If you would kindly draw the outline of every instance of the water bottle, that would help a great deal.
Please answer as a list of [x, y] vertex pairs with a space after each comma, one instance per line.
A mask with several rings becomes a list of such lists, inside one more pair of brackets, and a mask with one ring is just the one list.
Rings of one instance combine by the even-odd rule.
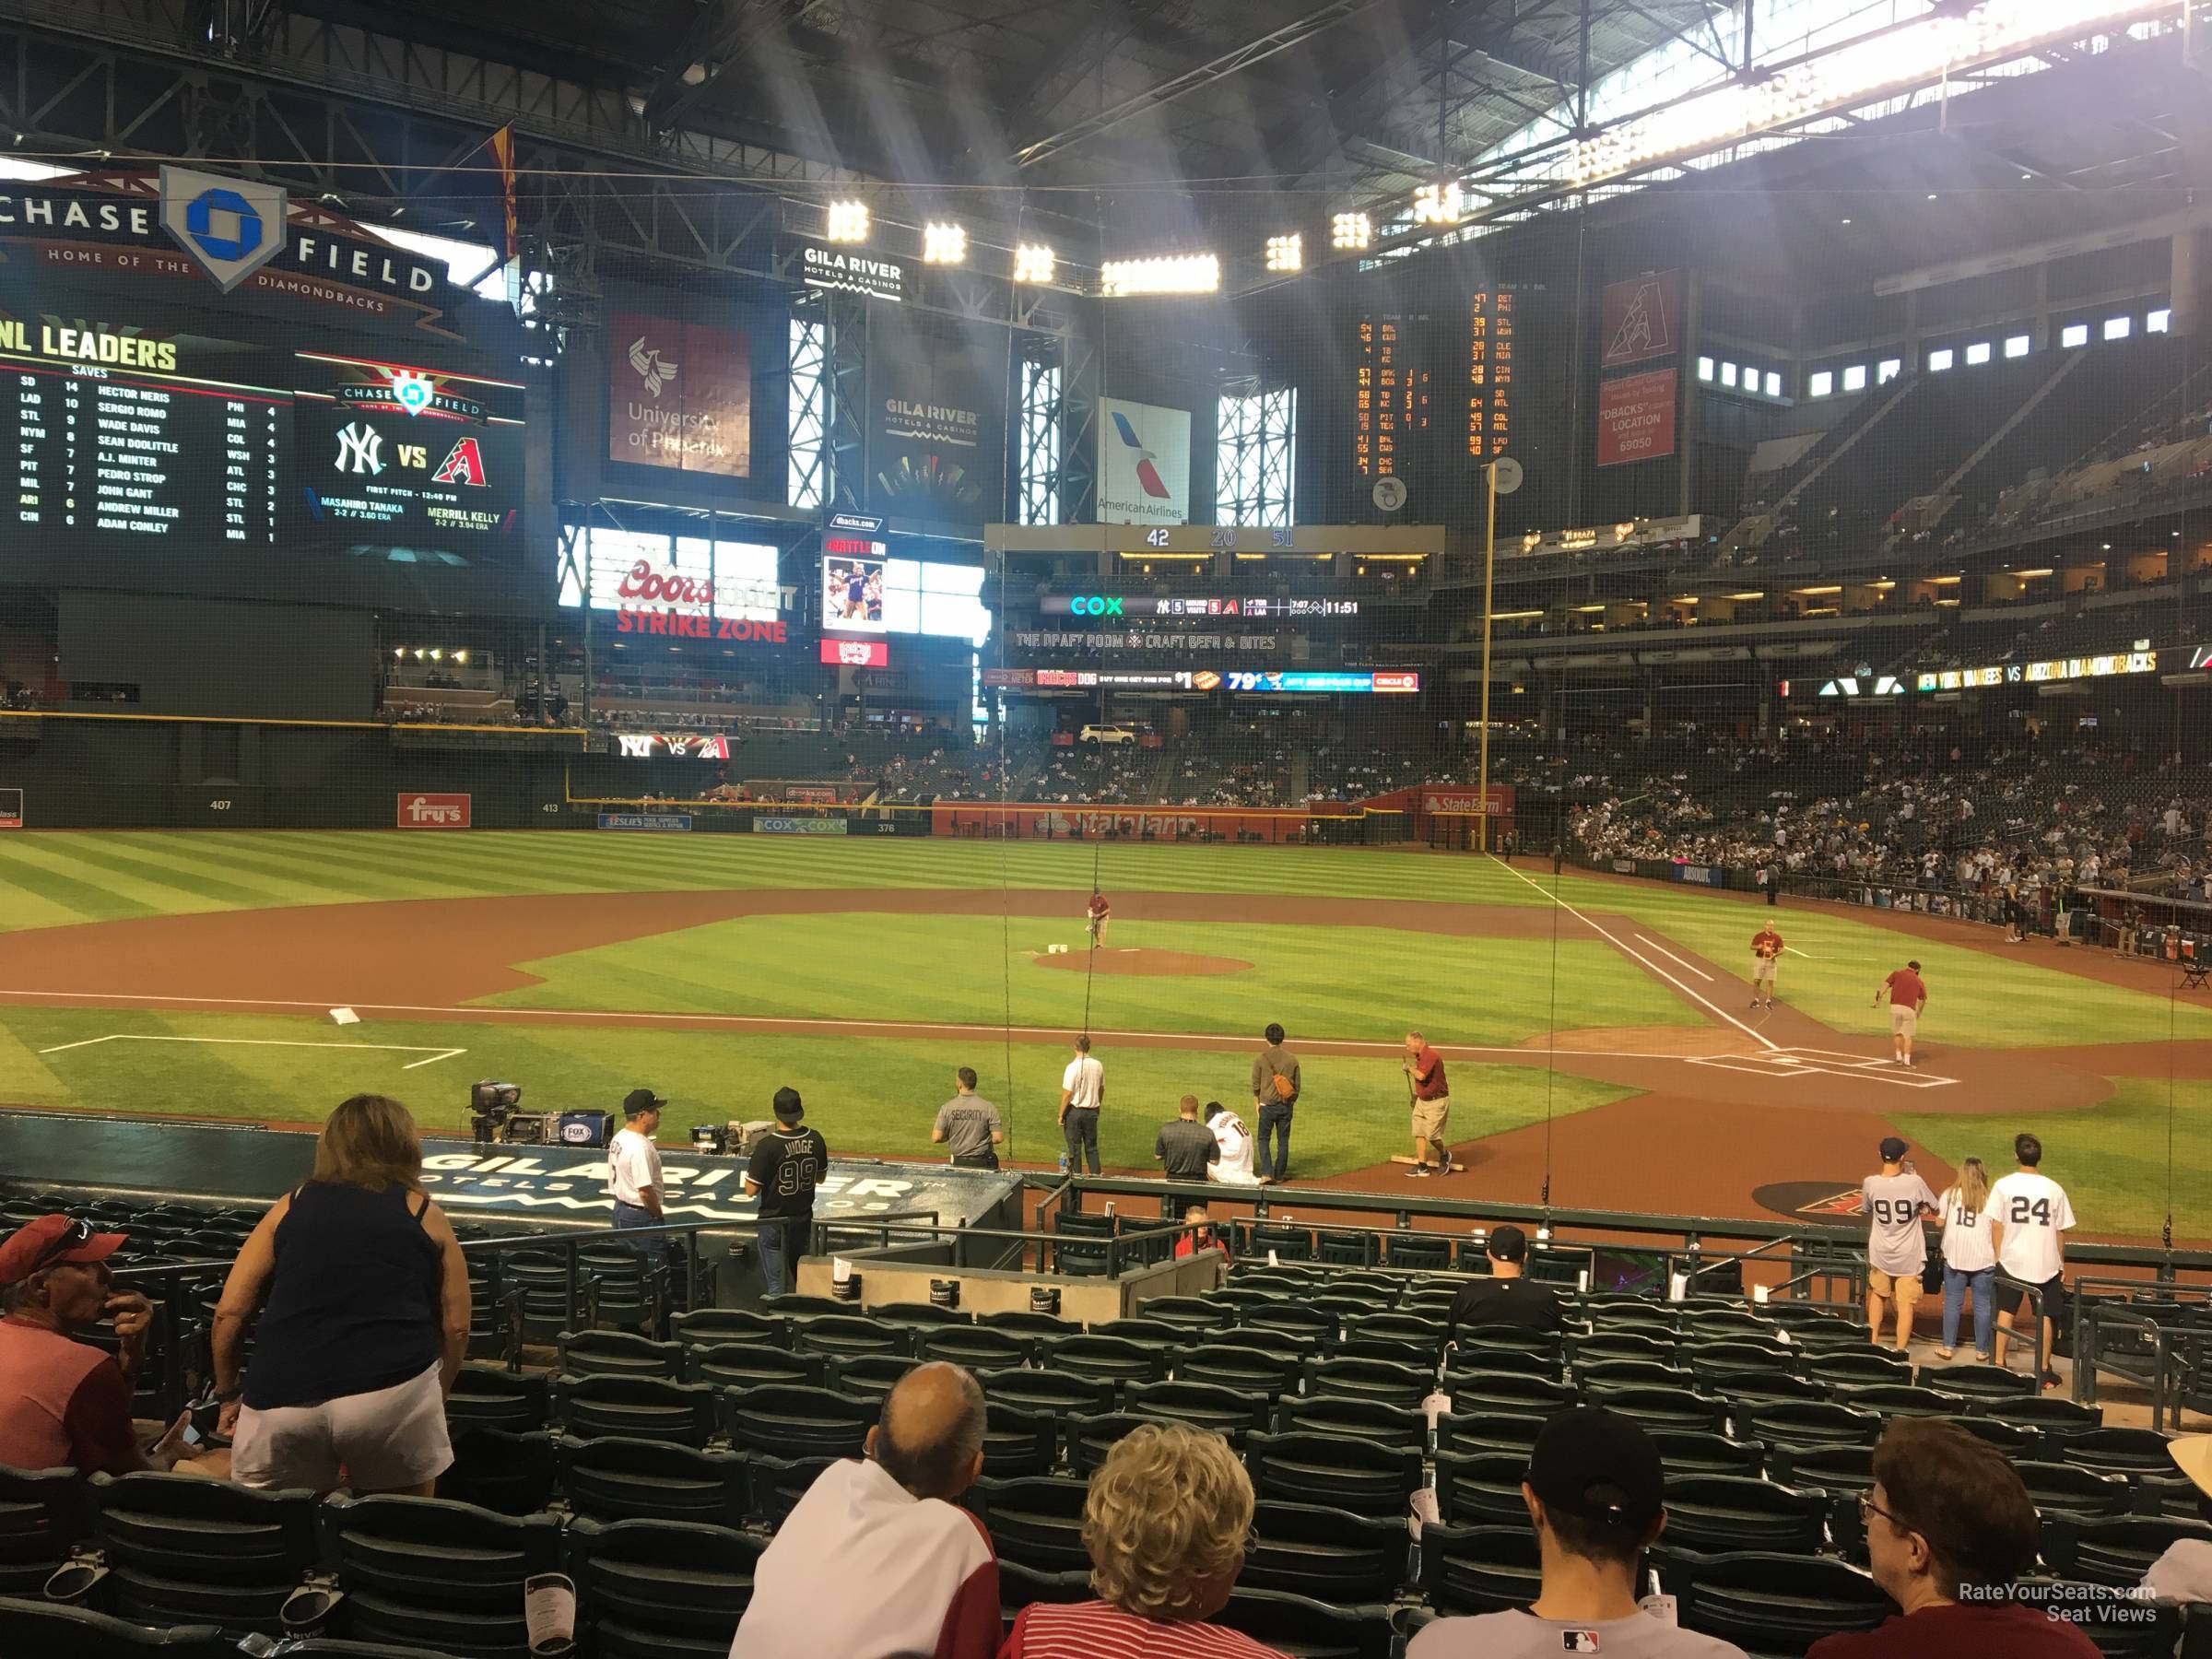
[[1065, 1150], [1060, 1156], [1058, 1161], [1058, 1171], [1064, 1176], [1068, 1174], [1070, 1168], [1069, 1155]]

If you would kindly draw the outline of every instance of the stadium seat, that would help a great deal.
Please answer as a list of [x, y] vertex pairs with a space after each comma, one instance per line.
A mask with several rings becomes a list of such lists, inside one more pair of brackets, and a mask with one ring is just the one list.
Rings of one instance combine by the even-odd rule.
[[710, 1346], [686, 1347], [684, 1381], [721, 1387], [748, 1387], [772, 1383], [822, 1386], [829, 1364], [824, 1355], [796, 1352], [759, 1340], [716, 1342]]
[[1677, 1430], [1653, 1425], [1648, 1428], [1649, 1436], [1661, 1453], [1663, 1465], [1670, 1479], [1688, 1475], [1715, 1474], [1756, 1477], [1763, 1472], [1768, 1449], [1759, 1441], [1740, 1441], [1717, 1432]]
[[87, 1488], [74, 1470], [27, 1471], [0, 1465], [0, 1595], [37, 1598], [53, 1571], [92, 1529]]
[[852, 1397], [882, 1401], [904, 1376], [920, 1362], [911, 1356], [865, 1354], [828, 1360], [825, 1386]]
[[1448, 1392], [1455, 1412], [1496, 1409], [1514, 1413], [1549, 1416], [1578, 1404], [1580, 1392], [1571, 1385], [1544, 1379], [1493, 1372], [1462, 1371], [1454, 1375]]
[[1095, 1596], [1088, 1569], [1046, 1572], [1002, 1556], [997, 1564], [1002, 1622], [1009, 1627], [1021, 1609], [1034, 1603], [1065, 1604], [1089, 1600]]
[[450, 1431], [457, 1434], [477, 1428], [512, 1431], [529, 1431], [546, 1429], [550, 1418], [549, 1380], [542, 1373], [516, 1371], [505, 1368], [465, 1363], [461, 1366], [444, 1406]]
[[997, 1479], [1044, 1475], [1051, 1473], [1057, 1458], [1060, 1418], [1051, 1411], [1027, 1410], [994, 1402], [988, 1405], [983, 1448], [983, 1473]]
[[1008, 1333], [1024, 1339], [1039, 1336], [1057, 1337], [1073, 1334], [1078, 1328], [1054, 1315], [1026, 1310], [1010, 1310], [981, 1313], [975, 1321], [980, 1327]]
[[1989, 1403], [1975, 1400], [1970, 1403], [1970, 1414], [2021, 1428], [2032, 1429], [2042, 1434], [2053, 1454], [2060, 1444], [2102, 1430], [2102, 1415], [2097, 1408], [2056, 1396], [2030, 1394]]
[[1245, 1460], [1258, 1495], [1265, 1499], [1341, 1509], [1363, 1516], [1404, 1520], [1412, 1492], [1422, 1484], [1422, 1457], [1418, 1447], [1394, 1448], [1371, 1441], [1324, 1434], [1288, 1432], [1254, 1434], [1246, 1441]]
[[1308, 1395], [1363, 1400], [1406, 1408], [1417, 1407], [1434, 1388], [1434, 1371], [1387, 1360], [1341, 1356], [1334, 1352], [1312, 1357], [1307, 1363], [1305, 1391]]
[[1687, 1387], [1660, 1387], [1649, 1386], [1608, 1387], [1593, 1382], [1585, 1390], [1587, 1403], [1632, 1417], [1648, 1428], [1719, 1435], [1726, 1430], [1731, 1409], [1728, 1401], [1711, 1397]]
[[782, 1523], [824, 1469], [840, 1459], [821, 1456], [789, 1458], [757, 1453], [748, 1455], [751, 1474], [751, 1519], [773, 1531]]
[[1841, 1403], [1892, 1418], [1904, 1417], [1947, 1418], [1963, 1410], [1964, 1403], [1960, 1397], [1929, 1388], [1900, 1383], [1853, 1386], [1834, 1389], [1831, 1395]]
[[707, 1308], [673, 1315], [670, 1321], [671, 1338], [687, 1348], [707, 1347], [728, 1343], [760, 1344], [785, 1347], [789, 1346], [788, 1321], [771, 1315], [735, 1309]]
[[2030, 1373], [1983, 1364], [1958, 1364], [1922, 1369], [1921, 1382], [1943, 1393], [1970, 1400], [2005, 1402], [2031, 1398], [2038, 1393], [2035, 1380]]
[[1492, 1354], [1531, 1354], [1544, 1356], [1553, 1363], [1555, 1376], [1564, 1361], [1566, 1347], [1564, 1334], [1512, 1326], [1479, 1325], [1461, 1328], [1454, 1338], [1458, 1352], [1457, 1364], [1477, 1368]]
[[211, 1623], [275, 1636], [282, 1630], [277, 1610], [317, 1561], [316, 1494], [308, 1490], [258, 1491], [188, 1475], [141, 1473], [119, 1477], [94, 1475], [88, 1482], [95, 1535], [111, 1575], [102, 1587], [104, 1607], [123, 1618], [155, 1625]]
[[2165, 1480], [2177, 1474], [2167, 1450], [2168, 1437], [2148, 1429], [2103, 1428], [2065, 1438], [2053, 1446], [2056, 1460], [2103, 1473], [2117, 1474], [2139, 1486], [2146, 1480]]
[[1070, 1337], [1050, 1346], [1040, 1357], [1053, 1371], [1119, 1383], [1156, 1382], [1165, 1379], [1171, 1358], [1171, 1349], [1112, 1336], [1084, 1335]]
[[1208, 1346], [1238, 1347], [1302, 1364], [1305, 1357], [1319, 1350], [1320, 1341], [1309, 1333], [1267, 1330], [1235, 1326], [1206, 1333], [1198, 1339]]
[[1343, 1396], [1285, 1395], [1277, 1404], [1277, 1425], [1280, 1431], [1365, 1439], [1394, 1448], [1418, 1450], [1426, 1448], [1430, 1435], [1426, 1416], [1418, 1408], [1397, 1406], [1369, 1399]]
[[841, 1313], [818, 1315], [795, 1323], [791, 1335], [794, 1352], [818, 1354], [836, 1359], [863, 1355], [911, 1357], [916, 1341], [914, 1330], [879, 1323], [872, 1318]]
[[2046, 1456], [2046, 1438], [2040, 1430], [2002, 1422], [1991, 1418], [1968, 1414], [1948, 1416], [1936, 1419], [1949, 1422], [1995, 1446], [2015, 1460]]
[[141, 1653], [159, 1655], [161, 1659], [238, 1659], [238, 1644], [208, 1624], [157, 1629], [77, 1607], [28, 1596], [0, 1597], [0, 1651], [12, 1659], [124, 1659]]
[[1191, 1333], [1202, 1333], [1226, 1327], [1235, 1322], [1233, 1309], [1201, 1296], [1164, 1296], [1148, 1299], [1138, 1306], [1140, 1317], [1171, 1324]]
[[1188, 1339], [1186, 1330], [1168, 1322], [1133, 1317], [1106, 1322], [1091, 1326], [1088, 1334], [1094, 1336], [1105, 1336], [1149, 1347], [1171, 1347]]
[[742, 1526], [752, 1508], [749, 1470], [743, 1453], [700, 1450], [665, 1441], [607, 1437], [587, 1440], [564, 1435], [556, 1445], [559, 1487], [573, 1512], [605, 1522], [642, 1519]]
[[1705, 1385], [1732, 1403], [1828, 1402], [1834, 1393], [1825, 1384], [1783, 1371], [1736, 1371], [1710, 1379]]
[[1402, 1312], [1374, 1313], [1347, 1321], [1344, 1333], [1348, 1339], [1386, 1341], [1406, 1345], [1425, 1350], [1431, 1363], [1443, 1347], [1446, 1324], [1442, 1317]]
[[923, 1330], [917, 1341], [917, 1360], [952, 1362], [972, 1371], [1012, 1369], [1024, 1365], [1035, 1351], [1035, 1339], [1009, 1331], [971, 1324]]
[[1527, 1474], [1527, 1457], [1512, 1452], [1463, 1454], [1441, 1451], [1435, 1456], [1435, 1484], [1441, 1518], [1446, 1524], [1460, 1527], [1525, 1524], [1528, 1512], [1521, 1488]]
[[448, 1649], [460, 1654], [527, 1652], [522, 1584], [532, 1575], [559, 1570], [561, 1523], [550, 1514], [514, 1519], [437, 1499], [383, 1496], [326, 1499], [319, 1513], [326, 1555], [347, 1598], [341, 1607], [347, 1636], [359, 1640]]
[[1396, 1637], [1389, 1608], [1382, 1606], [1344, 1606], [1240, 1583], [1212, 1622], [1238, 1630], [1290, 1659], [1388, 1659]]
[[2060, 1577], [2117, 1587], [2138, 1585], [2150, 1565], [2172, 1544], [2187, 1539], [2212, 1543], [2212, 1525], [2164, 1516], [2133, 1515], [2091, 1519], [2053, 1512], [2043, 1515], [2041, 1552], [2046, 1564]]
[[1353, 1267], [1365, 1267], [1377, 1259], [1378, 1252], [1374, 1236], [1365, 1230], [1347, 1229], [1320, 1229], [1314, 1232], [1314, 1259], [1323, 1264]]
[[1693, 1389], [1696, 1381], [1687, 1368], [1647, 1360], [1607, 1359], [1575, 1364], [1570, 1371], [1574, 1381], [1587, 1393], [1630, 1387]]
[[1271, 1427], [1273, 1403], [1265, 1394], [1242, 1392], [1200, 1382], [1171, 1381], [1153, 1383], [1129, 1384], [1123, 1390], [1123, 1409], [1154, 1420], [1178, 1421], [1218, 1433], [1239, 1446], [1248, 1432]]
[[2014, 1466], [2039, 1512], [2047, 1517], [2058, 1513], [2082, 1519], [2105, 1519], [2127, 1514], [2131, 1505], [2132, 1492], [2125, 1477], [2063, 1463], [2016, 1460]]
[[1726, 1641], [1761, 1655], [1801, 1656], [1814, 1641], [1828, 1634], [1875, 1629], [1895, 1610], [1892, 1603], [1866, 1573], [1840, 1561], [1815, 1557], [1744, 1552], [1712, 1556], [1671, 1558], [1660, 1568], [1663, 1588], [1677, 1597], [1677, 1618], [1683, 1628]]
[[1518, 1352], [1494, 1347], [1463, 1350], [1452, 1346], [1444, 1350], [1443, 1360], [1447, 1381], [1455, 1376], [1508, 1373], [1558, 1382], [1568, 1374], [1559, 1358], [1546, 1353]]
[[1423, 1592], [1430, 1606], [1442, 1614], [1480, 1614], [1525, 1607], [1537, 1597], [1541, 1585], [1541, 1567], [1536, 1536], [1526, 1524], [1465, 1527], [1432, 1525], [1422, 1528], [1420, 1554]]
[[[721, 1391], [722, 1420], [733, 1445], [777, 1456], [808, 1458], [860, 1456], [867, 1431], [881, 1416], [880, 1401], [850, 1396], [830, 1389], [775, 1384]], [[686, 1443], [703, 1446], [704, 1440]]]
[[487, 1429], [474, 1429], [452, 1435], [453, 1465], [438, 1477], [437, 1496], [512, 1515], [531, 1514], [547, 1506], [555, 1481], [554, 1437], [547, 1430], [513, 1431]]
[[1770, 1552], [1809, 1554], [1817, 1553], [1823, 1544], [1829, 1507], [1824, 1493], [1794, 1489], [1762, 1479], [1726, 1476], [1688, 1476], [1669, 1478], [1666, 1485], [1667, 1542], [1677, 1548], [1718, 1554], [1755, 1545]]
[[1046, 1573], [1089, 1570], [1090, 1560], [1081, 1538], [1082, 1514], [1088, 1488], [1086, 1481], [1044, 1477], [1005, 1480], [982, 1479], [971, 1490], [968, 1502], [983, 1519], [1000, 1558]]
[[1733, 1432], [1737, 1439], [1759, 1439], [1775, 1447], [1807, 1447], [1875, 1444], [1884, 1426], [1879, 1416], [1828, 1401], [1783, 1400], [1743, 1403], [1733, 1411]]
[[1334, 1341], [1338, 1335], [1340, 1321], [1337, 1315], [1301, 1302], [1279, 1302], [1267, 1306], [1243, 1309], [1239, 1324], [1244, 1328], [1288, 1335], [1317, 1343]]
[[1110, 1379], [1078, 1375], [1048, 1368], [1040, 1370], [1015, 1370], [981, 1373], [977, 1376], [988, 1403], [994, 1406], [1005, 1404], [1026, 1409], [1050, 1411], [1064, 1415], [1093, 1414], [1113, 1409], [1121, 1384]]
[[558, 1334], [559, 1371], [569, 1375], [640, 1376], [677, 1382], [682, 1370], [683, 1348], [677, 1343], [654, 1341], [629, 1332], [590, 1330]]
[[2212, 1620], [2202, 1618], [2202, 1606], [2181, 1607], [2112, 1594], [2112, 1586], [2065, 1583], [2034, 1575], [2016, 1582], [2011, 1593], [2036, 1605], [2033, 1598], [2043, 1597], [2093, 1642], [2104, 1659], [2208, 1659], [2212, 1647], [2202, 1632], [2212, 1630]]
[[1453, 1240], [1449, 1235], [1402, 1230], [1389, 1234], [1385, 1247], [1385, 1263], [1394, 1269], [1415, 1271], [1433, 1271], [1448, 1268], [1452, 1260]]
[[1104, 1277], [1110, 1270], [1110, 1242], [1116, 1231], [1116, 1217], [1088, 1214], [1062, 1208], [1053, 1216], [1052, 1271], [1066, 1277]]
[[584, 1313], [582, 1275], [572, 1286], [568, 1266], [559, 1253], [535, 1250], [503, 1251], [499, 1259], [502, 1282], [508, 1291], [521, 1293], [520, 1312], [524, 1340], [539, 1343], [552, 1342], [561, 1331], [574, 1328]]
[[1225, 1343], [1203, 1342], [1196, 1346], [1179, 1348], [1173, 1358], [1173, 1370], [1176, 1380], [1207, 1383], [1277, 1398], [1295, 1385], [1302, 1369], [1298, 1359]]
[[826, 1297], [787, 1292], [762, 1299], [761, 1311], [764, 1315], [784, 1322], [794, 1332], [798, 1325], [824, 1316], [845, 1318], [855, 1317], [855, 1304]]
[[1437, 1450], [1468, 1453], [1505, 1451], [1525, 1454], [1530, 1451], [1548, 1417], [1492, 1411], [1455, 1412], [1441, 1415], [1436, 1429]]
[[698, 1448], [704, 1447], [714, 1431], [716, 1390], [705, 1384], [680, 1383], [640, 1376], [594, 1377], [559, 1376], [554, 1379], [555, 1412], [565, 1433], [586, 1439], [608, 1436], [664, 1440]]
[[1824, 1353], [1807, 1357], [1803, 1363], [1804, 1375], [1834, 1388], [1904, 1383], [1912, 1381], [1912, 1368], [1909, 1357], [1889, 1348], [1877, 1348], [1863, 1344], [1854, 1350]]
[[1308, 1262], [1314, 1258], [1313, 1234], [1306, 1229], [1257, 1221], [1250, 1227], [1244, 1249], [1245, 1256], [1261, 1261], [1272, 1254], [1284, 1263]]
[[867, 1316], [877, 1322], [912, 1330], [925, 1332], [954, 1328], [971, 1328], [974, 1324], [974, 1315], [960, 1309], [943, 1307], [931, 1302], [904, 1301], [881, 1303], [867, 1308]]
[[606, 1522], [583, 1517], [571, 1524], [564, 1541], [567, 1571], [576, 1585], [579, 1607], [597, 1659], [724, 1659], [750, 1595], [757, 1561], [765, 1545], [728, 1526], [641, 1519]]

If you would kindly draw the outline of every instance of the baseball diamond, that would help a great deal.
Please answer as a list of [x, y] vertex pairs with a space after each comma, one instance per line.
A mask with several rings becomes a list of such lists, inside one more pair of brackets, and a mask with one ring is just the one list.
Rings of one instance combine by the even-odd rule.
[[[1746, 1010], [1743, 943], [1770, 912], [1747, 898], [1416, 852], [855, 842], [833, 851], [752, 837], [673, 843], [561, 835], [51, 834], [0, 842], [11, 926], [0, 938], [0, 1101], [268, 1123], [312, 1121], [333, 1090], [383, 1080], [438, 1123], [460, 1125], [470, 1077], [524, 1077], [539, 1110], [602, 1108], [641, 1075], [672, 1099], [669, 1124], [752, 1115], [779, 1084], [797, 1086], [837, 1151], [926, 1158], [931, 1112], [955, 1065], [974, 1064], [1007, 1109], [1015, 1160], [1051, 1161], [1053, 1078], [1085, 1009], [1111, 1084], [1100, 1135], [1108, 1167], [1143, 1170], [1153, 1130], [1186, 1089], [1233, 1100], [1259, 1026], [1280, 1018], [1308, 1069], [1297, 1123], [1300, 1178], [1354, 1187], [1384, 1181], [1404, 1111], [1396, 1037], [1411, 1024], [1452, 1063], [1458, 1194], [1530, 1204], [1545, 1186], [1559, 1205], [1766, 1216], [1760, 1188], [1849, 1172], [1885, 1132], [1905, 1134], [1940, 1169], [2032, 1116], [2049, 1139], [2077, 1132], [2071, 1182], [2096, 1237], [2148, 1237], [2159, 1201], [2137, 1172], [2162, 1152], [2167, 1065], [2185, 1100], [2212, 1103], [2212, 1011], [2167, 1006], [2168, 968], [2041, 949], [2006, 950], [1973, 924], [1792, 900], [1784, 920], [1804, 948], [1776, 1008]], [[1893, 1069], [1865, 980], [1911, 949], [1934, 988], [1919, 1066]], [[1126, 945], [1050, 956], [1096, 865]], [[2189, 1112], [2175, 1147], [2179, 1171], [2212, 1174], [2212, 1139]], [[343, 1006], [362, 1022], [334, 1030], [327, 1011]]]

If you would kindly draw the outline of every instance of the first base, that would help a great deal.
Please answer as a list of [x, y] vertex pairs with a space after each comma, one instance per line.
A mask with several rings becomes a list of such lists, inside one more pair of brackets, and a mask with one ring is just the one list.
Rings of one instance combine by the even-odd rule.
[[335, 1025], [343, 1026], [360, 1024], [360, 1017], [350, 1007], [338, 1007], [328, 1011]]

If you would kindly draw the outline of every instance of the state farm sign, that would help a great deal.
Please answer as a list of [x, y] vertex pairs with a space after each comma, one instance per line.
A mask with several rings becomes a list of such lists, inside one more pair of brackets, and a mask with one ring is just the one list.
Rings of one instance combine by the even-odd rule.
[[1488, 787], [1487, 801], [1483, 792], [1471, 788], [1427, 788], [1422, 791], [1420, 811], [1431, 815], [1511, 816], [1514, 810], [1514, 789], [1512, 785], [1493, 784]]
[[420, 794], [402, 793], [397, 795], [396, 826], [404, 830], [465, 830], [470, 827], [472, 796], [468, 794]]

